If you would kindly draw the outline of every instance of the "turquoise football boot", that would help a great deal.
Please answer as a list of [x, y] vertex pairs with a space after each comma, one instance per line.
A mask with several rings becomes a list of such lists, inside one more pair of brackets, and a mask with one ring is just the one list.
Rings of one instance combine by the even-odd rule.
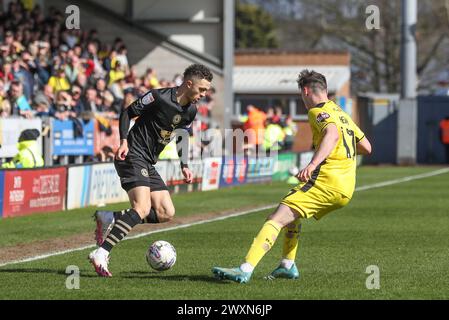
[[285, 267], [279, 266], [269, 275], [264, 279], [270, 280], [279, 279], [277, 278], [290, 279], [298, 279], [300, 275], [298, 270], [295, 263], [294, 263], [290, 269], [286, 269]]
[[215, 267], [211, 270], [215, 276], [216, 277], [220, 279], [225, 279], [240, 283], [248, 283], [251, 277], [252, 273], [253, 272], [243, 272], [239, 267], [235, 268], [227, 268]]

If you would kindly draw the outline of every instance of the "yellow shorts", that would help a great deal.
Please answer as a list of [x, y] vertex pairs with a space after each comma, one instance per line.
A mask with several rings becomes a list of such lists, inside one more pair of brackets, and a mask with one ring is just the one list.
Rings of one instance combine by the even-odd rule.
[[328, 213], [343, 207], [349, 203], [350, 199], [339, 192], [320, 186], [316, 184], [311, 188], [305, 192], [300, 189], [305, 184], [301, 183], [292, 189], [284, 198], [280, 203], [283, 204], [298, 212], [302, 218], [307, 218], [313, 217], [318, 220]]

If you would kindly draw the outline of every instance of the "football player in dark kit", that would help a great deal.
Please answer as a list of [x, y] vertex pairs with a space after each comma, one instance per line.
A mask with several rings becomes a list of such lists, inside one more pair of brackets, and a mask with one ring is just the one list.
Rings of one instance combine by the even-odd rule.
[[[131, 208], [120, 212], [104, 211], [97, 211], [94, 216], [97, 222], [96, 237], [99, 248], [89, 253], [89, 259], [98, 275], [105, 277], [113, 276], [108, 270], [109, 254], [113, 247], [127, 235], [135, 225], [142, 223], [160, 223], [170, 221], [176, 212], [166, 185], [154, 167], [159, 154], [170, 141], [177, 130], [189, 128], [197, 113], [196, 103], [203, 97], [210, 88], [213, 75], [207, 67], [199, 64], [194, 64], [185, 69], [183, 82], [179, 87], [155, 89], [149, 91], [122, 111], [119, 122], [120, 130], [120, 146], [117, 151], [114, 163], [121, 182], [122, 188], [128, 192]], [[192, 182], [193, 175], [187, 164], [188, 154], [180, 154], [182, 172], [187, 183]], [[187, 143], [188, 135], [178, 135], [177, 142]], [[131, 119], [137, 117], [134, 126], [129, 130]]]

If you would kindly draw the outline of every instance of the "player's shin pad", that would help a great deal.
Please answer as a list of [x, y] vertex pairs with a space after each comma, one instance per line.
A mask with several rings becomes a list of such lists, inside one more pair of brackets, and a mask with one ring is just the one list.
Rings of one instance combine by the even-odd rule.
[[254, 240], [248, 253], [245, 259], [245, 261], [249, 263], [254, 267], [257, 265], [262, 258], [272, 247], [278, 236], [282, 226], [272, 220], [268, 220], [264, 225]]
[[301, 228], [301, 222], [299, 218], [295, 220], [295, 221], [288, 225], [286, 227], [283, 245], [282, 257], [289, 260], [295, 260], [296, 255], [298, 247], [299, 240]]

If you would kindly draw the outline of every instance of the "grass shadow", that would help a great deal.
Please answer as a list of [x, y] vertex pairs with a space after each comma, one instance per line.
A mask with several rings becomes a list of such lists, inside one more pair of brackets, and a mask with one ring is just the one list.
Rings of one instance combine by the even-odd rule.
[[[217, 279], [212, 276], [200, 275], [171, 275], [166, 273], [158, 272], [153, 272], [136, 271], [132, 272], [122, 272], [118, 273], [113, 277], [118, 277], [128, 279], [157, 279], [171, 281], [183, 281], [204, 282], [208, 282], [217, 284], [226, 283]], [[21, 274], [52, 274], [65, 277], [69, 276], [70, 274], [65, 272], [65, 270], [58, 269], [38, 268], [19, 268], [15, 269], [11, 268], [5, 269], [0, 269], [0, 274], [16, 273]], [[98, 278], [100, 277], [91, 270], [86, 270], [80, 269], [80, 278]]]
[[122, 272], [118, 275], [123, 278], [136, 279], [156, 279], [172, 281], [183, 281], [204, 282], [208, 282], [217, 284], [221, 284], [226, 283], [215, 278], [211, 274], [210, 276], [202, 275], [173, 275], [161, 272], [149, 272], [135, 271], [133, 272]]
[[[7, 269], [0, 269], [0, 274], [5, 273], [22, 273], [39, 274], [43, 274], [41, 273], [60, 275], [66, 277], [73, 273], [66, 273], [65, 270], [56, 269], [34, 268], [19, 268], [15, 269], [9, 268]], [[80, 270], [80, 277], [83, 278], [96, 278], [99, 276], [91, 274], [85, 274], [88, 273], [92, 273], [92, 271], [82, 270]]]

